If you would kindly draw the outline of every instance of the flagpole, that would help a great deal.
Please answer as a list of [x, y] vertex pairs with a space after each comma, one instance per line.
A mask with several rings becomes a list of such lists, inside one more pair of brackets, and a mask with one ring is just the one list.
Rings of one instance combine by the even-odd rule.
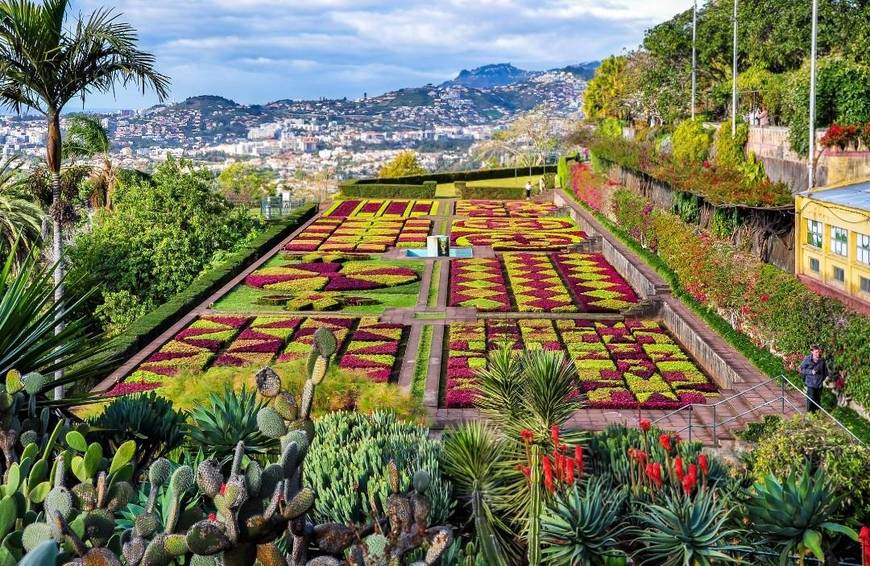
[[737, 49], [738, 35], [738, 27], [737, 14], [738, 0], [734, 0], [733, 5], [733, 43], [732, 66], [732, 112], [731, 131], [732, 137], [736, 135], [736, 118], [738, 109], [737, 106], [737, 61], [738, 53]]
[[696, 77], [697, 67], [696, 42], [697, 38], [697, 0], [694, 0], [693, 5], [692, 36], [692, 65], [691, 88], [691, 117], [694, 121], [695, 116], [696, 100], [696, 91], [697, 81]]
[[815, 140], [816, 86], [816, 63], [817, 39], [818, 0], [812, 0], [812, 7], [811, 51], [810, 64], [810, 90], [809, 113], [809, 138], [808, 173], [808, 189], [812, 189], [815, 183], [814, 174]]

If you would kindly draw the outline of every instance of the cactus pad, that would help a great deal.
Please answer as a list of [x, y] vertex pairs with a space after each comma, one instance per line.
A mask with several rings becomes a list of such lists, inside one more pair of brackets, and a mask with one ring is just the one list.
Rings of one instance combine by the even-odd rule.
[[106, 505], [107, 508], [111, 513], [127, 506], [136, 496], [136, 492], [134, 487], [128, 482], [123, 481], [114, 483], [109, 491], [109, 499]]
[[383, 535], [378, 533], [368, 536], [365, 540], [366, 545], [369, 555], [373, 558], [378, 559], [378, 558], [382, 559], [386, 557], [387, 549], [390, 541]]
[[274, 399], [272, 406], [282, 418], [288, 421], [292, 421], [296, 419], [298, 415], [298, 408], [295, 397], [294, 395], [288, 392], [282, 391]]
[[97, 496], [96, 489], [91, 483], [78, 483], [71, 490], [74, 497], [74, 505], [78, 508], [84, 511], [91, 511], [96, 507], [97, 501]]
[[284, 517], [291, 520], [299, 517], [308, 511], [313, 506], [315, 498], [314, 491], [308, 487], [303, 487], [288, 503], [284, 510]]
[[52, 539], [52, 529], [47, 523], [37, 522], [29, 525], [25, 528], [22, 534], [22, 544], [25, 550], [29, 552], [42, 543]]
[[23, 447], [26, 447], [27, 445], [37, 443], [39, 439], [38, 433], [34, 430], [26, 430], [21, 433], [19, 437], [19, 441]]
[[45, 500], [44, 504], [47, 516], [52, 517], [55, 511], [59, 512], [64, 519], [69, 519], [73, 508], [73, 497], [69, 490], [59, 485], [51, 490]]
[[397, 494], [400, 489], [400, 479], [399, 472], [397, 466], [393, 460], [388, 463], [387, 467], [389, 483], [389, 486], [392, 493]]
[[186, 464], [176, 469], [171, 478], [170, 483], [171, 488], [176, 496], [180, 496], [190, 489], [194, 484], [194, 474], [192, 468]]
[[219, 491], [220, 487], [223, 482], [223, 476], [220, 470], [220, 465], [215, 459], [208, 459], [201, 462], [196, 471], [196, 483], [202, 493], [208, 497], [213, 498]]
[[414, 475], [412, 481], [413, 486], [416, 492], [420, 494], [425, 493], [428, 488], [430, 484], [431, 479], [430, 475], [427, 471], [423, 470], [418, 470]]
[[246, 486], [249, 493], [253, 496], [259, 497], [261, 496], [260, 492], [262, 484], [262, 479], [263, 471], [259, 463], [253, 460], [248, 465], [245, 471]]
[[328, 358], [336, 352], [337, 346], [337, 341], [333, 332], [325, 328], [318, 328], [314, 335], [314, 341], [320, 356]]
[[319, 385], [323, 380], [326, 374], [327, 369], [328, 365], [328, 359], [322, 356], [318, 356], [313, 365], [312, 370], [310, 376], [315, 385]]
[[188, 551], [188, 547], [185, 535], [175, 534], [165, 535], [163, 540], [163, 544], [165, 552], [170, 555], [175, 557], [185, 555]]
[[287, 430], [285, 422], [275, 409], [268, 407], [262, 407], [257, 414], [257, 424], [261, 433], [270, 438], [276, 439], [286, 434]]
[[48, 379], [40, 373], [36, 372], [31, 372], [23, 376], [22, 381], [23, 379], [24, 388], [27, 394], [32, 396], [37, 394], [48, 382]]
[[263, 566], [286, 566], [287, 563], [282, 553], [274, 543], [257, 545], [257, 550], [256, 557], [257, 563]]
[[430, 539], [430, 545], [426, 552], [425, 561], [426, 564], [435, 564], [443, 554], [453, 541], [453, 537], [451, 529], [445, 528], [439, 528]]
[[258, 371], [255, 375], [256, 384], [258, 391], [262, 396], [271, 398], [277, 396], [281, 389], [281, 379], [271, 368], [267, 367]]
[[165, 484], [169, 479], [171, 471], [171, 464], [166, 458], [160, 458], [152, 463], [149, 469], [149, 480], [154, 487], [159, 487]]
[[121, 566], [121, 561], [109, 550], [105, 548], [92, 548], [86, 552], [84, 556], [81, 559], [81, 566]]
[[230, 547], [231, 543], [223, 531], [220, 526], [207, 520], [196, 522], [189, 530], [186, 536], [189, 550], [195, 554], [206, 555], [213, 555]]
[[219, 566], [220, 562], [216, 556], [210, 556], [198, 555], [194, 554], [190, 559], [189, 566]]
[[84, 515], [83, 521], [87, 538], [96, 544], [104, 545], [113, 534], [115, 525], [112, 513], [102, 509], [97, 509]]
[[340, 523], [333, 522], [314, 526], [314, 537], [319, 548], [325, 552], [331, 554], [340, 554], [354, 542], [356, 538], [354, 529]]
[[160, 526], [156, 514], [152, 513], [143, 513], [135, 517], [134, 523], [136, 534], [144, 538], [148, 538], [152, 536]]

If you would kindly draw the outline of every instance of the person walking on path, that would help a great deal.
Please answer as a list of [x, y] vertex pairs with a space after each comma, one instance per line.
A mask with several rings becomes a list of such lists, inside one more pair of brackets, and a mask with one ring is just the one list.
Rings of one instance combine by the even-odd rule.
[[531, 196], [532, 186], [531, 181], [527, 181], [527, 182], [525, 186], [525, 194], [526, 200], [529, 200]]
[[806, 386], [807, 402], [807, 412], [814, 413], [819, 410], [821, 401], [821, 395], [823, 384], [828, 375], [828, 370], [826, 362], [822, 355], [822, 351], [819, 345], [812, 345], [810, 354], [805, 357], [799, 368], [799, 373], [803, 378]]

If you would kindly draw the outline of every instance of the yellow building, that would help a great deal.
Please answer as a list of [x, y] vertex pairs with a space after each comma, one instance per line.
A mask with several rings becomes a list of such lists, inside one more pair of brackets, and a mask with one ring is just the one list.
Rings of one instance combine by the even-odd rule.
[[812, 287], [823, 293], [839, 297], [863, 312], [870, 311], [870, 180], [812, 190], [796, 195], [795, 269], [798, 276]]

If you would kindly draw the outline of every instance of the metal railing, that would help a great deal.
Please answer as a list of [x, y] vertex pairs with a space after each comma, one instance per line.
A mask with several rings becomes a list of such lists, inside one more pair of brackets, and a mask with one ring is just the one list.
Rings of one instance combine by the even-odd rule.
[[[861, 445], [867, 446], [862, 440], [820, 405], [807, 395], [803, 389], [796, 386], [784, 375], [780, 375], [776, 380], [770, 379], [723, 399], [711, 404], [691, 403], [669, 412], [653, 420], [651, 424], [655, 425], [678, 414], [686, 414], [687, 424], [675, 432], [679, 433], [686, 432], [691, 443], [694, 429], [712, 429], [712, 440], [715, 447], [719, 447], [719, 429], [751, 413], [772, 405], [779, 404], [779, 414], [786, 415], [786, 406], [800, 413], [801, 409], [794, 403], [787, 391], [787, 385], [796, 392], [838, 426], [855, 442]], [[720, 421], [719, 416], [721, 406], [763, 387], [772, 385], [779, 389], [779, 395], [769, 399], [758, 405], [753, 405], [739, 413], [728, 417]], [[694, 414], [695, 410], [706, 410], [712, 412], [712, 423], [696, 423]], [[641, 419], [641, 408], [638, 407], [638, 423]]]

